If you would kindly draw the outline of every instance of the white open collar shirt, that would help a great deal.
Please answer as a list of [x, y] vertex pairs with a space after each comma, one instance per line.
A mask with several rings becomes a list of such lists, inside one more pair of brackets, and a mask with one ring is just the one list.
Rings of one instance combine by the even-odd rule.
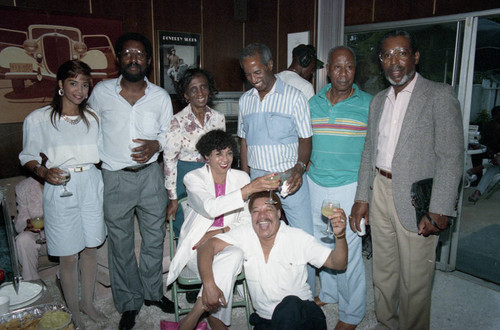
[[307, 262], [318, 268], [322, 267], [331, 252], [329, 248], [321, 244], [312, 236], [297, 228], [289, 227], [282, 221], [266, 264], [263, 251], [258, 238], [251, 224], [243, 225], [233, 228], [229, 232], [214, 236], [229, 244], [241, 248], [244, 254], [244, 264], [245, 274], [253, 304], [259, 316], [266, 319], [271, 319], [274, 309], [286, 296], [293, 295], [303, 300], [312, 300], [313, 296], [307, 282]]
[[[118, 78], [101, 82], [96, 85], [88, 102], [101, 118], [101, 133], [99, 146], [100, 156], [103, 163], [102, 167], [107, 170], [116, 171], [126, 167], [139, 165], [131, 157], [131, 151], [129, 147], [133, 139], [158, 140], [163, 150], [166, 143], [166, 136], [170, 121], [173, 116], [172, 104], [169, 95], [164, 89], [149, 82], [147, 78], [143, 78], [147, 84], [145, 95], [132, 105], [120, 95], [122, 89], [120, 85], [122, 75]], [[159, 155], [157, 151], [147, 163], [155, 162]]]

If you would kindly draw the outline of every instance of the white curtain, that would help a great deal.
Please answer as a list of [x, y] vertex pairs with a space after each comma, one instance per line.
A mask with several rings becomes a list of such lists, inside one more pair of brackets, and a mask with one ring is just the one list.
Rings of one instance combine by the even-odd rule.
[[[317, 54], [319, 59], [327, 63], [328, 51], [332, 48], [339, 45], [343, 45], [344, 25], [344, 19], [345, 5], [344, 0], [318, 0], [318, 29]], [[324, 69], [318, 70], [316, 76], [316, 92], [320, 91], [327, 83], [327, 73], [325, 67]]]

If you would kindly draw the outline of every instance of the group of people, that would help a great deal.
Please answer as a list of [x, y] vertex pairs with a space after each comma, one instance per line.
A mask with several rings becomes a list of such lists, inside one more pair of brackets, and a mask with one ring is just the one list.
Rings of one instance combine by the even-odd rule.
[[[328, 303], [339, 303], [339, 319], [335, 329], [355, 329], [366, 313], [366, 277], [361, 253], [360, 222], [363, 217], [372, 229], [376, 316], [382, 328], [430, 328], [430, 295], [438, 233], [449, 226], [449, 217], [454, 216], [458, 187], [463, 169], [463, 137], [460, 107], [451, 87], [430, 81], [415, 72], [421, 55], [415, 40], [407, 31], [394, 31], [383, 36], [377, 53], [390, 87], [372, 98], [355, 84], [356, 56], [350, 47], [338, 46], [329, 51], [326, 69], [331, 82], [315, 95], [308, 79], [316, 68], [322, 66], [312, 46], [301, 45], [294, 50], [292, 63], [288, 69], [275, 76], [271, 51], [261, 43], [248, 44], [240, 53], [240, 65], [252, 88], [240, 97], [237, 135], [240, 139], [241, 171], [231, 167], [237, 148], [234, 138], [226, 132], [224, 116], [208, 106], [217, 91], [212, 75], [203, 69], [190, 69], [180, 80], [178, 93], [187, 106], [173, 117], [169, 94], [147, 80], [152, 54], [151, 42], [138, 33], [123, 34], [115, 45], [121, 77], [96, 84], [87, 102], [91, 70], [81, 61], [69, 61], [59, 68], [53, 104], [35, 111], [25, 119], [21, 163], [44, 181], [43, 206], [48, 254], [61, 257], [61, 280], [64, 296], [78, 326], [82, 327], [80, 309], [98, 322], [105, 318], [92, 306], [96, 264], [95, 251], [107, 235], [111, 284], [115, 308], [122, 314], [119, 329], [132, 329], [142, 305], [154, 305], [171, 314], [175, 305], [165, 297], [161, 269], [166, 215], [175, 218], [173, 230], [180, 241], [165, 284], [170, 285], [185, 267], [199, 274], [203, 284], [192, 311], [180, 322], [179, 329], [193, 329], [206, 312], [212, 329], [223, 329], [231, 324], [231, 302], [235, 280], [243, 266], [255, 312], [249, 320], [256, 329], [326, 329], [326, 319], [321, 307]], [[429, 214], [417, 220], [410, 196], [412, 182], [434, 177]], [[139, 266], [134, 253], [134, 215], [139, 220], [142, 242]], [[327, 219], [321, 215], [321, 205], [324, 198], [341, 201]], [[64, 169], [72, 175], [66, 187], [74, 196], [60, 197]], [[288, 175], [280, 196], [273, 192], [281, 183], [274, 177], [284, 172]], [[334, 239], [324, 241], [325, 220], [331, 222]], [[78, 268], [82, 279], [82, 301], [78, 297]], [[156, 160], [163, 150], [164, 171]], [[184, 212], [177, 200], [188, 197]], [[101, 174], [94, 164], [102, 161]], [[316, 272], [321, 287], [316, 290]], [[44, 165], [40, 153], [48, 156]]]

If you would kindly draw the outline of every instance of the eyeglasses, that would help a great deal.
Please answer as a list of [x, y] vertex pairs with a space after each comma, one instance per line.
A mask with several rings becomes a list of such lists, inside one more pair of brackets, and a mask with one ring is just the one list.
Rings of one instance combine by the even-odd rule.
[[409, 59], [411, 55], [412, 55], [410, 50], [406, 48], [397, 48], [393, 49], [387, 50], [379, 54], [379, 58], [381, 62], [387, 63], [391, 60], [393, 56], [397, 58], [395, 59], [401, 60], [405, 60]]
[[120, 56], [123, 58], [128, 58], [128, 59], [132, 58], [133, 55], [135, 55], [138, 60], [143, 60], [146, 58], [146, 54], [143, 52], [139, 50], [133, 49], [127, 49], [120, 53]]

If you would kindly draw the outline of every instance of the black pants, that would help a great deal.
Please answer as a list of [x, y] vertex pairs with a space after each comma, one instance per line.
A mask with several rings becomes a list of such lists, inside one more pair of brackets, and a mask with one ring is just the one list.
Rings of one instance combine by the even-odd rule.
[[296, 329], [305, 330], [303, 329], [320, 330], [327, 330], [326, 319], [324, 313], [313, 301], [302, 300], [296, 296], [286, 296], [276, 307], [272, 315], [272, 320], [261, 318], [257, 313], [253, 313], [250, 317], [250, 324], [253, 325], [255, 330]]

